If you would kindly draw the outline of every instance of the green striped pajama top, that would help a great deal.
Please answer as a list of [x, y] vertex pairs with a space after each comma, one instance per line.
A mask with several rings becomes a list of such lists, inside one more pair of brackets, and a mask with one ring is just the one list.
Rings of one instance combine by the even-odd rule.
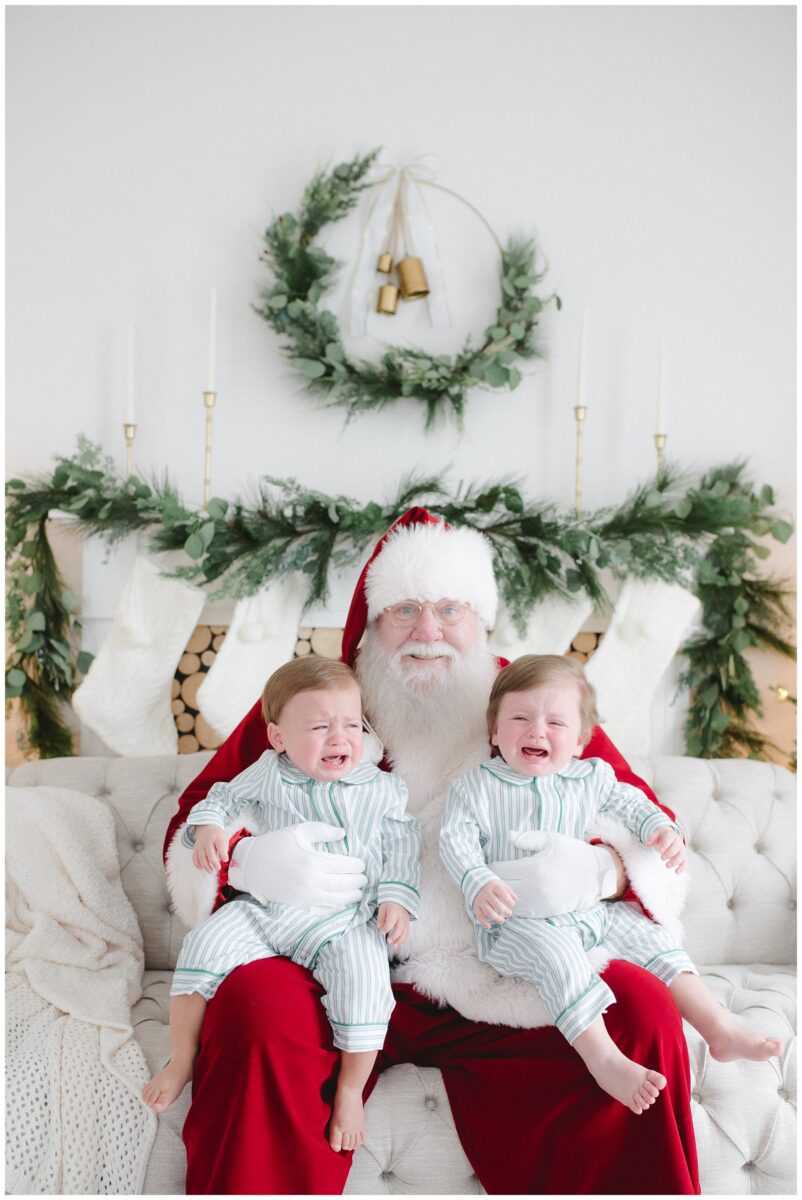
[[191, 809], [183, 835], [189, 842], [194, 841], [194, 826], [208, 824], [224, 827], [247, 813], [260, 823], [262, 833], [309, 821], [321, 821], [345, 829], [343, 840], [317, 844], [317, 849], [333, 854], [359, 856], [364, 862], [367, 881], [361, 901], [323, 919], [317, 932], [321, 943], [346, 928], [369, 920], [381, 902], [399, 902], [414, 917], [418, 908], [420, 831], [415, 817], [405, 811], [409, 791], [401, 778], [362, 761], [348, 776], [334, 782], [319, 782], [302, 773], [285, 754], [266, 750], [257, 761], [229, 782], [215, 782], [206, 797]]
[[618, 781], [610, 765], [601, 759], [571, 760], [561, 771], [542, 777], [523, 776], [498, 756], [481, 764], [451, 784], [440, 835], [440, 851], [444, 864], [462, 890], [469, 913], [474, 922], [473, 903], [481, 888], [499, 878], [487, 867], [487, 863], [531, 856], [531, 852], [514, 846], [508, 838], [508, 832], [553, 831], [585, 841], [589, 824], [602, 813], [618, 818], [643, 844], [658, 828], [678, 828], [640, 789]]

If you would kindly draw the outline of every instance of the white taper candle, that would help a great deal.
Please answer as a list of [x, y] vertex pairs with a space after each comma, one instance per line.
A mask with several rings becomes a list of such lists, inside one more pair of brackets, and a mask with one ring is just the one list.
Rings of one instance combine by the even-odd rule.
[[586, 406], [586, 368], [587, 346], [587, 330], [588, 310], [586, 306], [583, 311], [579, 350], [577, 378], [576, 406]]
[[655, 432], [658, 434], [666, 434], [665, 395], [665, 340], [661, 338], [659, 352], [659, 365], [657, 398], [656, 421], [656, 428]]
[[209, 335], [207, 381], [206, 390], [210, 392], [215, 391], [216, 358], [216, 335], [217, 313], [217, 289], [212, 287], [210, 297]]
[[135, 424], [135, 379], [134, 356], [134, 324], [129, 324], [127, 332], [127, 362], [124, 410], [124, 424]]

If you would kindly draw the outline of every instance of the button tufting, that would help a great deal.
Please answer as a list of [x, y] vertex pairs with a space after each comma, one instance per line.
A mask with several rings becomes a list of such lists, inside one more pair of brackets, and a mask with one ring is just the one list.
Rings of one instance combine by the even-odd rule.
[[792, 899], [792, 900], [789, 901], [789, 905], [788, 906], [790, 911], [795, 911], [797, 906], [796, 901]]
[[749, 1170], [754, 1170], [755, 1166], [754, 1162], [750, 1160], [744, 1164], [744, 1169]]
[[734, 908], [734, 900], [730, 897], [726, 902], [726, 906], [729, 910]]
[[425, 1101], [425, 1107], [430, 1110], [434, 1110], [437, 1106], [436, 1100], [432, 1097], [427, 1097]]
[[138, 853], [144, 851], [144, 843], [141, 841], [136, 841], [132, 843], [132, 847], [133, 851]]
[[789, 1094], [786, 1089], [782, 1087], [778, 1089], [777, 1094], [782, 1100], [789, 1100]]
[[693, 1100], [697, 1103], [701, 1103], [701, 1093], [698, 1091], [692, 1091], [691, 1096], [692, 1100]]

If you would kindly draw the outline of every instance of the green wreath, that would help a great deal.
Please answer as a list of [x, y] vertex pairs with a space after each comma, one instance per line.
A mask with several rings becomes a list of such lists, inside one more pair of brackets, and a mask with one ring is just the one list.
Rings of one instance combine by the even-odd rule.
[[541, 356], [533, 335], [540, 313], [552, 299], [561, 308], [557, 294], [541, 299], [534, 291], [546, 271], [536, 269], [536, 249], [533, 240], [510, 239], [500, 256], [502, 301], [480, 347], [472, 346], [470, 336], [456, 356], [438, 356], [416, 348], [389, 347], [377, 363], [347, 357], [336, 316], [318, 305], [339, 265], [315, 240], [325, 226], [347, 215], [368, 185], [365, 178], [378, 150], [315, 175], [305, 191], [298, 214], [286, 213], [278, 217], [265, 232], [262, 259], [270, 267], [275, 281], [260, 292], [261, 304], [253, 307], [283, 339], [282, 350], [300, 371], [310, 392], [327, 399], [328, 405], [345, 407], [349, 420], [366, 411], [379, 410], [404, 397], [419, 400], [426, 408], [425, 428], [430, 428], [438, 415], [452, 415], [461, 428], [468, 390], [478, 387], [515, 389], [522, 377], [516, 361]]

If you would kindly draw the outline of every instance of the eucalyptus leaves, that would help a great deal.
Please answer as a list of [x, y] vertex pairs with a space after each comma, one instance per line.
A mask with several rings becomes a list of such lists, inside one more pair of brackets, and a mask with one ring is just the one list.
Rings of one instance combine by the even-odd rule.
[[541, 598], [551, 592], [586, 591], [600, 608], [607, 602], [602, 573], [677, 581], [697, 592], [703, 603], [704, 631], [684, 648], [689, 662], [684, 679], [692, 694], [687, 737], [688, 752], [709, 757], [764, 753], [767, 743], [751, 722], [761, 702], [745, 653], [753, 646], [794, 656], [794, 649], [781, 635], [789, 616], [783, 585], [759, 575], [758, 563], [770, 550], [757, 539], [769, 535], [784, 543], [792, 526], [771, 512], [772, 488], [755, 492], [738, 464], [714, 468], [692, 487], [668, 469], [654, 482], [637, 488], [622, 506], [575, 517], [562, 515], [553, 504], [528, 501], [513, 480], [449, 489], [441, 476], [408, 478], [388, 504], [358, 502], [309, 490], [293, 480], [262, 479], [251, 501], [212, 499], [202, 513], [185, 508], [168, 482], [121, 479], [97, 448], [82, 439], [73, 459], [60, 458], [50, 480], [8, 482], [8, 551], [11, 585], [6, 612], [11, 650], [6, 669], [6, 696], [20, 699], [28, 719], [30, 745], [44, 757], [70, 753], [70, 741], [57, 704], [71, 696], [77, 672], [87, 669], [86, 658], [73, 653], [78, 598], [63, 589], [46, 536], [47, 513], [56, 508], [71, 514], [87, 533], [101, 534], [111, 543], [138, 529], [150, 529], [153, 551], [183, 551], [188, 560], [173, 572], [200, 584], [216, 585], [213, 596], [246, 597], [293, 570], [308, 577], [308, 604], [325, 598], [329, 571], [358, 563], [375, 540], [414, 502], [424, 503], [448, 521], [480, 529], [492, 542], [501, 595], [520, 626]]
[[559, 297], [538, 298], [534, 290], [545, 272], [537, 270], [534, 242], [510, 240], [501, 255], [502, 302], [479, 347], [472, 347], [469, 338], [457, 356], [435, 356], [414, 348], [389, 347], [377, 363], [348, 359], [336, 316], [318, 305], [338, 265], [314, 240], [324, 227], [344, 217], [357, 203], [376, 155], [376, 151], [316, 175], [305, 190], [298, 214], [285, 213], [272, 222], [264, 236], [265, 250], [262, 257], [273, 273], [273, 284], [263, 290], [256, 310], [283, 339], [282, 349], [303, 375], [311, 392], [346, 410], [349, 420], [368, 410], [380, 410], [406, 396], [424, 404], [428, 429], [438, 415], [451, 414], [460, 426], [468, 392], [475, 387], [515, 389], [522, 378], [516, 362], [538, 356], [534, 334], [540, 312], [553, 299], [560, 308]]

